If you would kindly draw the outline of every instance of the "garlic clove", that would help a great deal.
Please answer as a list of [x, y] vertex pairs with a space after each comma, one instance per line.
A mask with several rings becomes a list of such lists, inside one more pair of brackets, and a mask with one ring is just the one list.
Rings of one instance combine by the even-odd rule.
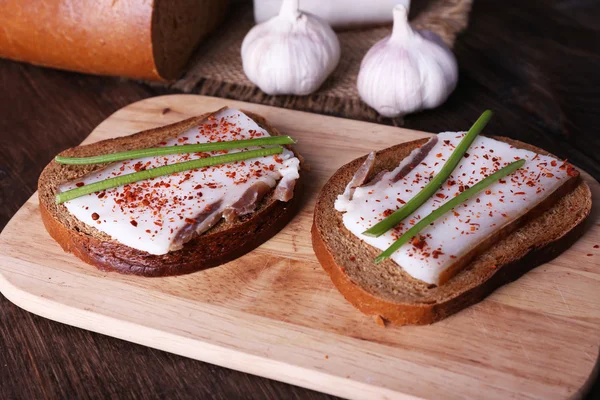
[[367, 53], [361, 63], [357, 84], [360, 97], [370, 106], [386, 117], [396, 117], [423, 109], [434, 108], [444, 102], [457, 85], [458, 69], [455, 57], [434, 33], [427, 31], [414, 31], [408, 23], [407, 17], [408, 11], [404, 5], [394, 7], [394, 23], [392, 34], [375, 44]]
[[340, 56], [340, 46], [337, 37], [329, 25], [318, 17], [299, 11], [298, 6], [298, 0], [284, 0], [279, 15], [267, 21], [252, 28], [246, 36], [243, 42], [241, 51], [244, 71], [249, 80], [258, 86], [264, 92], [271, 95], [284, 94], [306, 95], [317, 90], [338, 64]]

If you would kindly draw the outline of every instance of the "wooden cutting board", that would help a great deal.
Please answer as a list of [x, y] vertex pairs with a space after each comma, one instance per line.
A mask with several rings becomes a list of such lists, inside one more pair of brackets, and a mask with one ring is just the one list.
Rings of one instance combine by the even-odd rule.
[[[350, 306], [335, 289], [314, 256], [310, 242], [312, 211], [318, 190], [338, 167], [369, 151], [424, 137], [426, 133], [221, 99], [189, 95], [175, 95], [146, 99], [119, 110], [96, 128], [84, 144], [171, 123], [227, 105], [260, 113], [279, 129], [299, 140], [297, 148], [311, 166], [301, 211], [285, 229], [258, 249], [227, 265], [185, 276], [164, 278], [144, 278], [101, 272], [64, 252], [47, 234], [40, 220], [37, 195], [32, 196], [8, 224], [0, 236], [0, 290], [9, 300], [29, 311], [57, 321], [238, 370], [350, 398], [566, 398], [582, 392], [596, 364], [600, 347], [600, 250], [593, 247], [600, 242], [600, 185], [585, 173], [596, 203], [585, 234], [572, 248], [548, 264], [536, 268], [517, 281], [501, 288], [482, 302], [432, 326], [382, 327]], [[459, 131], [467, 126], [447, 127]]]

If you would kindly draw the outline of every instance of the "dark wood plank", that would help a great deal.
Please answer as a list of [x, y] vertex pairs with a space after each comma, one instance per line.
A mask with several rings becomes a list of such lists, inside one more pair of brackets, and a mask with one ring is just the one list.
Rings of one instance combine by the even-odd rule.
[[[485, 132], [513, 137], [542, 147], [572, 161], [600, 179], [600, 136], [596, 113], [600, 106], [600, 6], [593, 0], [532, 0], [525, 3], [515, 0], [477, 0], [474, 4], [469, 31], [459, 39], [455, 48], [461, 69], [459, 88], [441, 108], [406, 117], [406, 127], [428, 131], [467, 128], [485, 107], [494, 109], [497, 115]], [[120, 397], [143, 398], [295, 398], [324, 399], [330, 396], [203, 363], [59, 324], [27, 313], [0, 296], [0, 398], [109, 398]], [[51, 70], [0, 60], [0, 213], [0, 229], [33, 192], [41, 169], [59, 150], [76, 145], [99, 123], [111, 113], [131, 102], [161, 93], [158, 89], [119, 79], [94, 77]], [[600, 385], [597, 381], [588, 398], [600, 398]]]

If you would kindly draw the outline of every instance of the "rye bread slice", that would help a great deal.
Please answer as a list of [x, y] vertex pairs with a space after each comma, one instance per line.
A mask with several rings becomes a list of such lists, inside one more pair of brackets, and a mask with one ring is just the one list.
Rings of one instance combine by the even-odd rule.
[[[42, 220], [48, 232], [61, 246], [66, 252], [71, 252], [84, 261], [97, 267], [102, 270], [147, 276], [164, 276], [184, 274], [216, 266], [241, 256], [263, 243], [284, 227], [294, 215], [300, 201], [302, 186], [302, 174], [296, 185], [293, 198], [286, 203], [273, 199], [273, 190], [262, 198], [254, 213], [243, 216], [233, 223], [222, 220], [205, 233], [194, 238], [184, 245], [183, 249], [162, 255], [155, 255], [123, 245], [114, 240], [108, 235], [80, 221], [70, 214], [64, 205], [55, 203], [55, 196], [60, 185], [102, 168], [102, 164], [90, 165], [67, 165], [59, 164], [52, 160], [41, 173], [38, 183], [38, 194]], [[160, 143], [178, 135], [217, 112], [216, 111], [166, 126], [144, 131], [125, 137], [105, 140], [88, 145], [75, 147], [61, 152], [62, 156], [82, 157], [157, 146]], [[273, 136], [281, 135], [276, 129], [268, 124], [263, 117], [249, 112], [242, 111]], [[302, 165], [302, 158], [297, 155]]]
[[[516, 279], [531, 269], [555, 257], [580, 237], [584, 229], [584, 221], [591, 211], [591, 193], [589, 187], [580, 179], [579, 173], [562, 186], [555, 196], [518, 224], [513, 232], [495, 237], [495, 245], [480, 252], [459, 272], [446, 283], [437, 287], [429, 285], [410, 276], [390, 259], [376, 265], [373, 260], [381, 251], [365, 243], [345, 228], [342, 221], [342, 213], [334, 209], [334, 202], [366, 158], [366, 155], [343, 166], [332, 176], [322, 189], [316, 203], [312, 231], [312, 242], [317, 257], [337, 288], [349, 302], [364, 313], [376, 316], [397, 325], [411, 324], [420, 325], [436, 322], [480, 301], [498, 287]], [[425, 143], [424, 139], [398, 145], [378, 152], [372, 176], [385, 169], [391, 170], [415, 148]], [[524, 143], [506, 138], [495, 138], [517, 147], [548, 155], [546, 151]]]

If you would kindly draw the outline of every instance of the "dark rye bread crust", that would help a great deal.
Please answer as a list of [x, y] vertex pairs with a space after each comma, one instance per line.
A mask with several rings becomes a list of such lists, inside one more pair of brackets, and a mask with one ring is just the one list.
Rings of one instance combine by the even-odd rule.
[[[372, 261], [380, 251], [363, 242], [344, 227], [341, 213], [334, 209], [335, 198], [340, 194], [367, 156], [355, 160], [342, 167], [333, 175], [320, 192], [315, 208], [312, 236], [313, 247], [319, 261], [336, 287], [349, 302], [364, 313], [377, 316], [396, 325], [412, 324], [421, 325], [436, 322], [480, 301], [501, 285], [513, 281], [535, 267], [554, 258], [580, 237], [584, 230], [584, 221], [591, 211], [591, 193], [589, 187], [576, 175], [564, 186], [560, 197], [545, 210], [520, 223], [516, 230], [476, 257], [462, 270], [443, 285], [433, 287], [413, 278], [390, 260], [377, 264]], [[426, 143], [424, 139], [398, 145], [378, 152], [372, 176], [385, 169], [391, 170], [416, 147]], [[543, 154], [550, 154], [545, 151], [530, 145], [506, 138], [495, 138], [517, 147]]]
[[[42, 220], [48, 232], [61, 246], [65, 251], [72, 253], [87, 263], [94, 265], [101, 270], [156, 277], [185, 274], [220, 265], [239, 257], [257, 247], [282, 229], [294, 215], [300, 201], [303, 180], [299, 179], [296, 185], [293, 198], [287, 203], [272, 199], [273, 190], [263, 198], [254, 213], [241, 217], [237, 222], [227, 223], [223, 220], [208, 231], [185, 244], [183, 249], [162, 255], [155, 255], [120, 244], [104, 233], [74, 218], [64, 206], [55, 204], [55, 195], [60, 184], [80, 177], [93, 171], [100, 169], [103, 165], [79, 166], [59, 165], [53, 160], [45, 167], [38, 181], [38, 194]], [[178, 135], [215, 113], [208, 113], [197, 117], [191, 118], [174, 124], [141, 132], [125, 137], [106, 140], [92, 144], [73, 148], [64, 151], [59, 155], [81, 157], [156, 146], [161, 142]], [[243, 111], [272, 135], [281, 135], [278, 131], [267, 123], [262, 116]]]

